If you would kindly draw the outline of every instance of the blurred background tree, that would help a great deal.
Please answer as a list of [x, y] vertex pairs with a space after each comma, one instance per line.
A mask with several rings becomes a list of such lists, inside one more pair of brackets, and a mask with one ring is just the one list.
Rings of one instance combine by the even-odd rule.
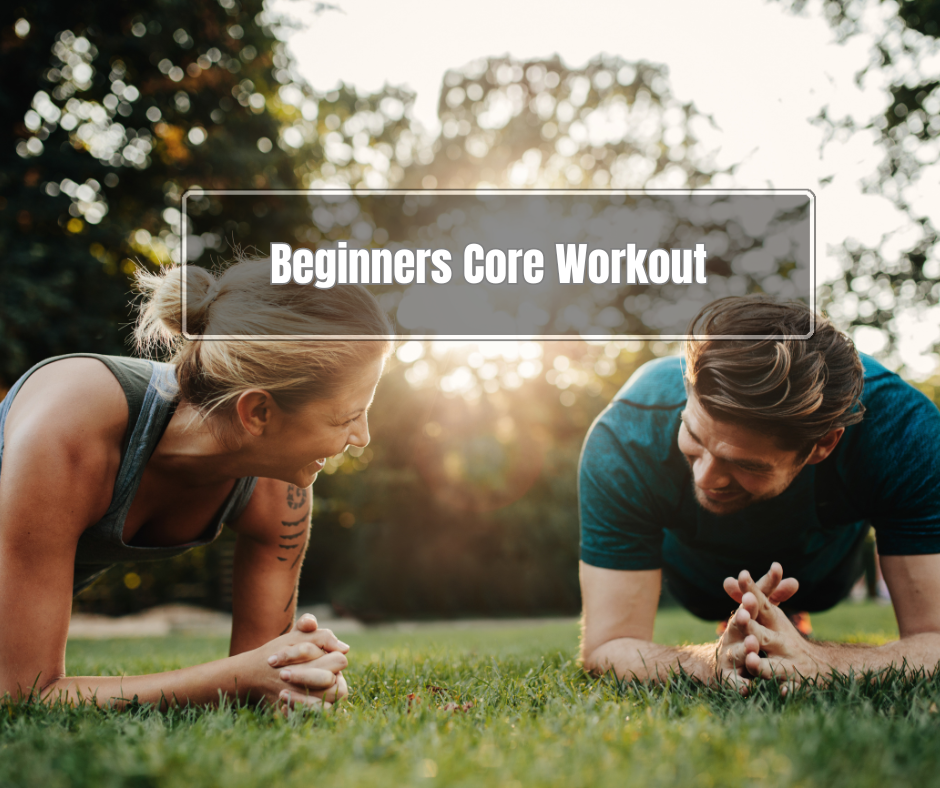
[[[290, 188], [298, 186], [290, 150], [277, 145], [284, 116], [293, 110], [279, 100], [278, 89], [293, 82], [288, 59], [259, 0], [161, 0], [132, 5], [108, 0], [78, 4], [52, 0], [4, 6], [0, 67], [10, 77], [1, 97], [5, 122], [0, 133], [0, 331], [0, 384], [10, 385], [30, 364], [50, 355], [81, 350], [120, 354], [125, 345], [131, 275], [137, 262], [157, 266], [174, 258], [180, 239], [179, 195], [187, 188]], [[235, 215], [197, 240], [213, 250], [239, 241], [238, 228], [244, 218]], [[286, 211], [270, 215], [264, 224], [277, 233], [295, 227], [301, 218]]]
[[[887, 196], [907, 219], [900, 230], [884, 235], [878, 243], [870, 247], [850, 238], [845, 241], [842, 251], [844, 266], [842, 278], [820, 288], [821, 303], [842, 325], [880, 332], [887, 354], [895, 348], [906, 321], [914, 319], [923, 326], [920, 338], [927, 349], [940, 347], [940, 236], [936, 220], [937, 186], [940, 181], [940, 42], [940, 0], [823, 0], [823, 8], [840, 41], [865, 35], [872, 43], [870, 64], [856, 75], [857, 82], [882, 88], [887, 100], [883, 111], [870, 118], [833, 115], [827, 106], [822, 108], [816, 121], [827, 130], [826, 144], [841, 144], [849, 135], [868, 134], [884, 153], [881, 164], [862, 186], [866, 191]], [[922, 384], [927, 393], [936, 397], [940, 390], [940, 377]], [[796, 12], [803, 10], [807, 0], [784, 0]]]
[[[58, 352], [125, 352], [130, 278], [135, 265], [159, 266], [175, 261], [186, 232], [191, 256], [205, 263], [231, 256], [232, 247], [266, 248], [267, 240], [294, 238], [307, 244], [350, 237], [350, 225], [319, 222], [263, 198], [234, 215], [210, 194], [194, 200], [190, 227], [182, 226], [179, 198], [185, 189], [351, 187], [678, 188], [707, 186], [717, 169], [698, 139], [709, 118], [671, 95], [664, 67], [602, 56], [575, 70], [555, 58], [521, 61], [506, 57], [479, 60], [445, 74], [439, 108], [442, 132], [432, 139], [412, 120], [413, 94], [392, 86], [364, 96], [348, 85], [320, 94], [299, 78], [277, 33], [279, 24], [258, 0], [151, 0], [131, 6], [103, 0], [76, 5], [43, 0], [5, 9], [0, 41], [3, 72], [21, 74], [0, 97], [6, 114], [0, 151], [0, 385], [9, 385], [33, 363]], [[640, 363], [676, 349], [663, 342], [404, 343], [393, 358], [372, 410], [373, 445], [330, 460], [316, 484], [314, 527], [301, 587], [301, 603], [325, 601], [363, 617], [572, 613], [579, 609], [576, 471], [580, 446], [591, 422]], [[79, 607], [115, 614], [174, 599], [225, 608], [229, 597], [231, 542], [228, 535], [212, 546], [169, 562], [124, 567], [111, 573], [78, 600]], [[375, 215], [376, 226], [394, 228], [401, 217]]]

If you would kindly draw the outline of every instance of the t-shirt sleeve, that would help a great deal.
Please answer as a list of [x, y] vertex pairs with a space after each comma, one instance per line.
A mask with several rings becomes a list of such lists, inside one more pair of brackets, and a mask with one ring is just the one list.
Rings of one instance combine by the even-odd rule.
[[927, 397], [895, 376], [891, 376], [868, 409], [890, 414], [889, 418], [872, 419], [872, 426], [859, 446], [856, 460], [877, 471], [879, 479], [872, 481], [871, 521], [875, 528], [878, 548], [881, 555], [916, 555], [940, 553], [940, 411]]
[[579, 473], [579, 499], [581, 538], [581, 559], [587, 564], [601, 568], [620, 570], [645, 570], [661, 568], [662, 527], [654, 522], [651, 492], [644, 477], [644, 470], [649, 473], [651, 465], [642, 461], [643, 447], [631, 439], [630, 426], [624, 419], [615, 419], [613, 409], [629, 407], [615, 404], [593, 424], [582, 450]]

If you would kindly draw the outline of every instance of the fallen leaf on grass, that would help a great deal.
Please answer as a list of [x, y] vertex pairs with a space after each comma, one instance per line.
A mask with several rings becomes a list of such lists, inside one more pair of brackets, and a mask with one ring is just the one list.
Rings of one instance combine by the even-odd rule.
[[[450, 711], [453, 713], [469, 711], [474, 705], [473, 701], [469, 701], [462, 704], [455, 702], [449, 702], [439, 708], [444, 711]], [[422, 698], [416, 693], [408, 693], [407, 698], [408, 712], [410, 713], [412, 705], [418, 706], [422, 701]], [[444, 691], [439, 687], [429, 685], [427, 688], [433, 693], [438, 694]]]
[[441, 707], [445, 711], [450, 711], [454, 713], [461, 712], [466, 712], [473, 707], [474, 703], [469, 701], [465, 703], [461, 704], [450, 702]]

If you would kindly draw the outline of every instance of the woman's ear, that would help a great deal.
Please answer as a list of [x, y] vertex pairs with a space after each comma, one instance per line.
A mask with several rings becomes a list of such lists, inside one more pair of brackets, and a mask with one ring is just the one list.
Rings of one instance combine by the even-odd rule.
[[271, 423], [277, 406], [269, 393], [260, 389], [250, 389], [241, 393], [237, 399], [235, 409], [242, 427], [250, 434], [255, 437], [260, 437]]

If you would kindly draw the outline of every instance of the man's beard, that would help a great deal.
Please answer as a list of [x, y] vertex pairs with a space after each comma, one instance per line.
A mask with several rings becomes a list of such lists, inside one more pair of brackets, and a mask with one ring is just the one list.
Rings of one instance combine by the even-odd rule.
[[785, 484], [777, 490], [760, 495], [755, 495], [739, 487], [735, 491], [739, 494], [728, 500], [722, 501], [709, 499], [703, 490], [694, 483], [694, 474], [691, 481], [695, 499], [699, 506], [711, 513], [720, 516], [734, 514], [757, 503], [775, 498], [787, 490], [805, 465], [804, 461], [794, 470]]
[[717, 501], [708, 498], [702, 489], [697, 486], [693, 480], [692, 485], [695, 499], [699, 506], [711, 513], [720, 516], [734, 514], [748, 507], [759, 500], [764, 500], [767, 498], [758, 498], [742, 489], [739, 495], [727, 501]]

